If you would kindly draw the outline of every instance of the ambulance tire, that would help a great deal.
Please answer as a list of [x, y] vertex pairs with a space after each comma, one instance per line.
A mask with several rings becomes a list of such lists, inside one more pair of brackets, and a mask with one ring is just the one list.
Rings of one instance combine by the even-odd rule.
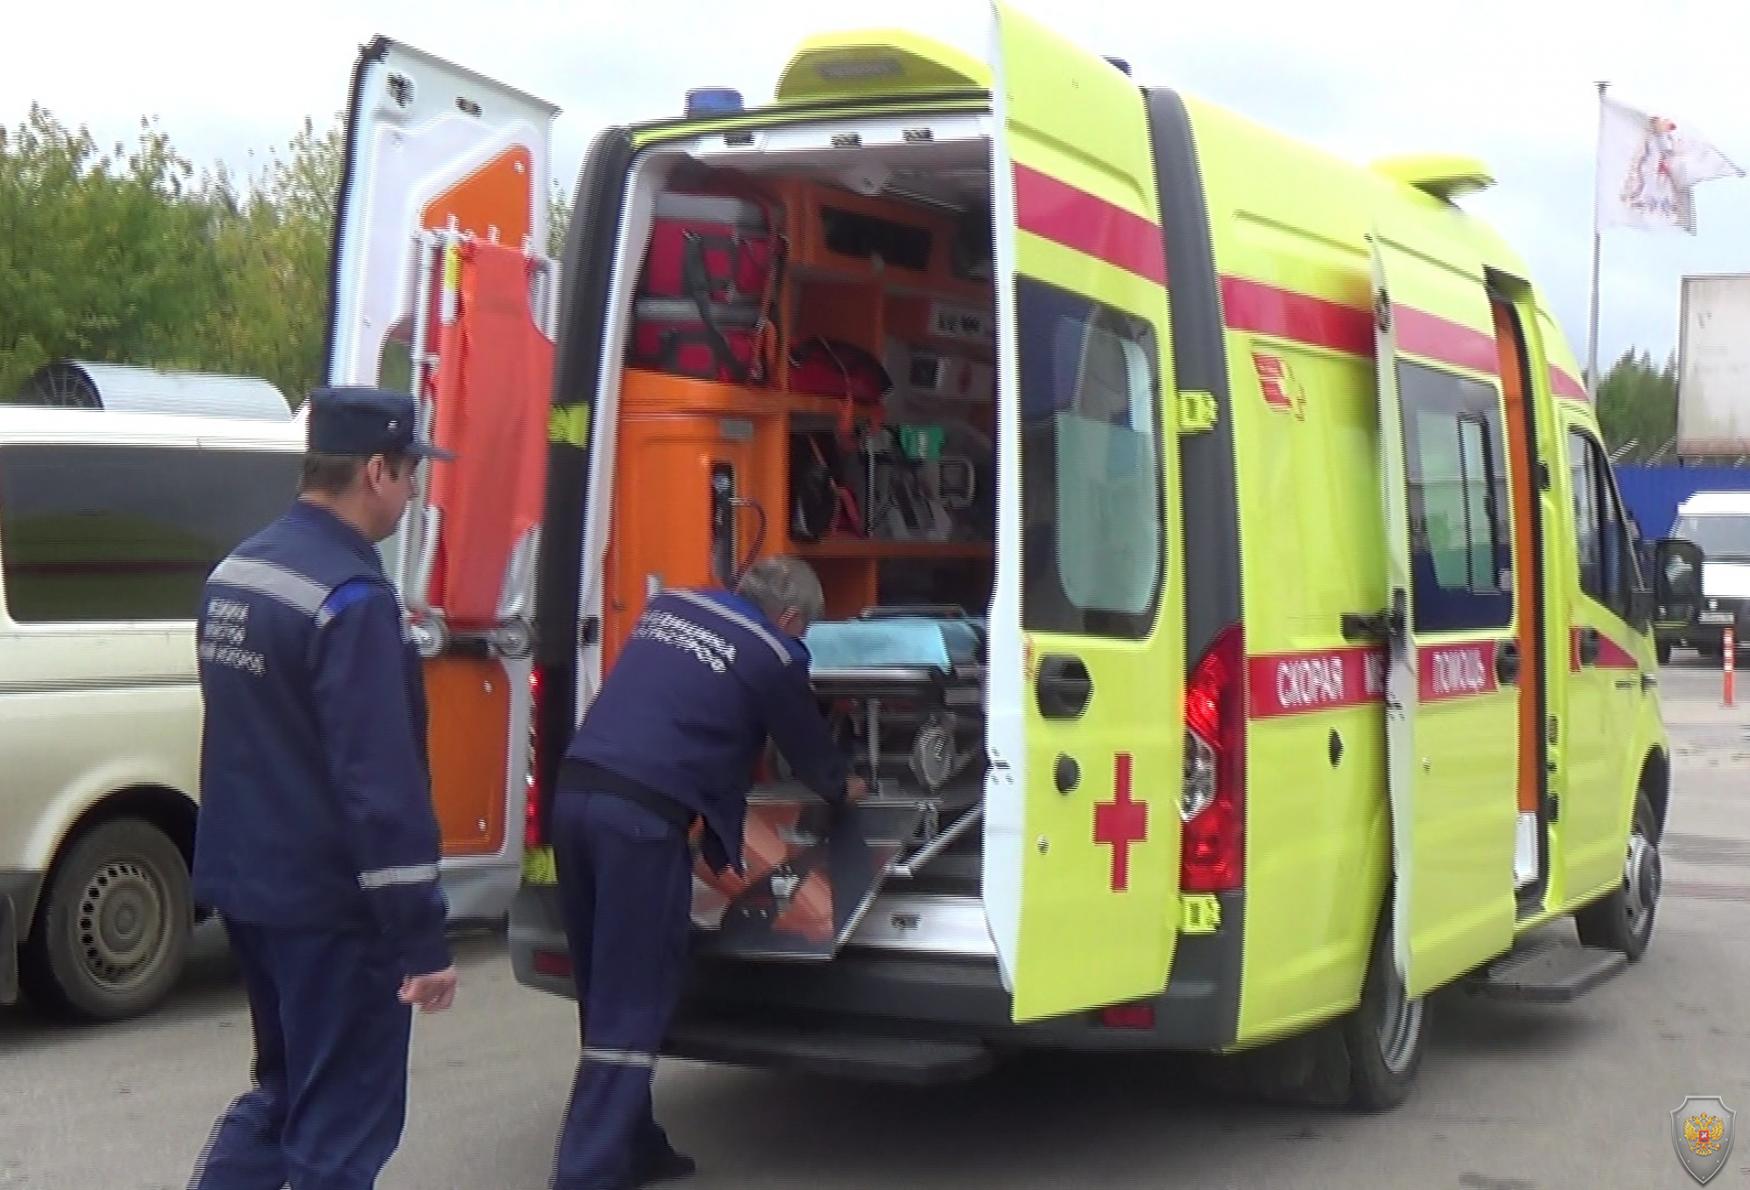
[[1338, 1024], [1348, 1065], [1345, 1105], [1355, 1111], [1378, 1112], [1395, 1108], [1407, 1099], [1428, 1047], [1431, 1009], [1428, 999], [1408, 1000], [1395, 966], [1389, 906], [1378, 930], [1358, 1007]]
[[183, 972], [190, 945], [194, 915], [187, 862], [176, 844], [153, 824], [138, 818], [120, 817], [99, 823], [80, 836], [56, 863], [21, 958], [21, 983], [34, 1004], [49, 1015], [73, 1021], [106, 1022], [138, 1017], [152, 1010], [168, 996]]
[[1234, 1099], [1251, 1098], [1275, 1105], [1372, 1112], [1392, 1109], [1406, 1100], [1428, 1046], [1430, 1014], [1427, 1000], [1406, 1004], [1393, 959], [1389, 906], [1380, 926], [1358, 1006], [1349, 1015], [1296, 1036], [1231, 1055], [1208, 1055], [1198, 1067], [1203, 1084], [1218, 1094]]
[[[1650, 944], [1658, 905], [1660, 883], [1657, 817], [1645, 790], [1637, 793], [1635, 813], [1623, 883], [1606, 896], [1574, 914], [1577, 935], [1582, 946], [1619, 951], [1632, 963], [1640, 960]], [[1638, 890], [1630, 890], [1630, 879], [1637, 881]]]

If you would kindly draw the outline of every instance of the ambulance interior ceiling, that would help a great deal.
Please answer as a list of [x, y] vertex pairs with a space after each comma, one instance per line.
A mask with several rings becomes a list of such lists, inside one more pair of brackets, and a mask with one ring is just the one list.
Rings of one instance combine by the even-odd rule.
[[[715, 152], [698, 145], [689, 158], [670, 154], [651, 163], [669, 175], [667, 185], [683, 181], [692, 170], [727, 169], [759, 175], [801, 179], [838, 186], [873, 197], [878, 196], [920, 202], [956, 212], [980, 211], [988, 207], [990, 199], [991, 145], [985, 138], [946, 138], [898, 144], [863, 144], [852, 147], [757, 151], [730, 149]], [[858, 135], [857, 125], [818, 129], [817, 137]], [[721, 136], [709, 139], [720, 147], [726, 144]]]

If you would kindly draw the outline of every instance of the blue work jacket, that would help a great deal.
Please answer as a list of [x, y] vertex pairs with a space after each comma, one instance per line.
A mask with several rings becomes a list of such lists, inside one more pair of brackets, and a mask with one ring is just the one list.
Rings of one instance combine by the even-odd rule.
[[447, 910], [439, 882], [440, 832], [431, 799], [426, 745], [427, 715], [420, 659], [405, 635], [401, 605], [371, 542], [328, 510], [301, 501], [240, 547], [209, 576], [198, 617], [199, 672], [204, 706], [201, 788], [193, 877], [196, 901], [241, 921], [287, 927], [378, 930], [409, 975], [435, 972], [451, 965], [444, 929]]
[[849, 764], [832, 739], [810, 682], [810, 656], [802, 642], [778, 629], [753, 603], [726, 591], [670, 589], [650, 600], [568, 747], [567, 762], [607, 771], [668, 799], [703, 818], [709, 830], [701, 852], [712, 869], [741, 868], [746, 799], [755, 764], [768, 738], [776, 743], [798, 778], [825, 801], [843, 803]]

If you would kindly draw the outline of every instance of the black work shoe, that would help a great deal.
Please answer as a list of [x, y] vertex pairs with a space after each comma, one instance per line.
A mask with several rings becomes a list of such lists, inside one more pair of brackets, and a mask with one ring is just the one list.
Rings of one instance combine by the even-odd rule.
[[640, 1187], [689, 1177], [697, 1171], [697, 1163], [692, 1157], [676, 1151], [670, 1150], [642, 1168], [636, 1184]]

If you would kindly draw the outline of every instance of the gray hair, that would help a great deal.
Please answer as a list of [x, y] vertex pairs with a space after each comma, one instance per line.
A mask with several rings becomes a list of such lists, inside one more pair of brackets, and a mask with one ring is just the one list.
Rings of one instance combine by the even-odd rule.
[[817, 575], [805, 561], [790, 555], [778, 555], [762, 559], [752, 565], [738, 585], [737, 592], [760, 608], [769, 618], [776, 619], [789, 609], [798, 609], [807, 624], [820, 619], [824, 613], [824, 595]]

